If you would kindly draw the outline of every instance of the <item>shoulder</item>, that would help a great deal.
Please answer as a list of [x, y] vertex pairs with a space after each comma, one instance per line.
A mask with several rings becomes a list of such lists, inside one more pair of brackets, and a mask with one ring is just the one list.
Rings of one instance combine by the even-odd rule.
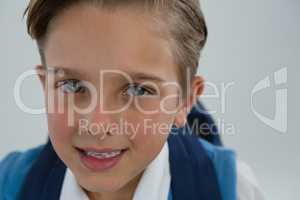
[[236, 200], [237, 189], [236, 184], [237, 186], [237, 180], [236, 159], [236, 155], [234, 151], [230, 149], [218, 146], [213, 145], [201, 139], [199, 139], [199, 141], [202, 145], [211, 161], [214, 167], [220, 188], [221, 196], [222, 194], [222, 199], [227, 200]]
[[37, 157], [44, 146], [45, 145], [40, 145], [40, 146], [33, 148], [23, 152], [19, 151], [12, 152], [7, 155], [1, 160], [0, 161], [0, 199], [15, 199], [17, 193], [21, 187], [24, 178], [32, 165], [32, 164]]
[[234, 151], [231, 149], [219, 146], [216, 146], [204, 140], [199, 138], [198, 141], [201, 143], [210, 159], [215, 163], [213, 164], [221, 164], [225, 162], [231, 162], [232, 165], [235, 165], [236, 155], [235, 151]]
[[[223, 187], [224, 192], [229, 191], [227, 187], [230, 185], [234, 186], [237, 189], [231, 188], [231, 192], [235, 190], [237, 200], [263, 200], [264, 198], [263, 192], [261, 190], [258, 183], [252, 170], [246, 163], [241, 161], [236, 158], [236, 154], [233, 150], [226, 148], [213, 145], [199, 138], [199, 142], [201, 142], [209, 157], [212, 161], [216, 170], [219, 181], [221, 186], [221, 191]], [[232, 184], [228, 184], [229, 181]]]

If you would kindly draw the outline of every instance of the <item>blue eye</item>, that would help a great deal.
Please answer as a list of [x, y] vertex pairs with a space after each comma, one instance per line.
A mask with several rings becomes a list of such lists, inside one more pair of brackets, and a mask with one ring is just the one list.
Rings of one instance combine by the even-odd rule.
[[135, 84], [131, 84], [126, 90], [126, 94], [130, 96], [140, 96], [151, 95], [154, 93], [145, 88]]
[[70, 80], [65, 80], [58, 82], [57, 87], [61, 89], [64, 93], [80, 93], [78, 92], [82, 93], [86, 91], [86, 87], [84, 87], [81, 81], [74, 79], [68, 79]]

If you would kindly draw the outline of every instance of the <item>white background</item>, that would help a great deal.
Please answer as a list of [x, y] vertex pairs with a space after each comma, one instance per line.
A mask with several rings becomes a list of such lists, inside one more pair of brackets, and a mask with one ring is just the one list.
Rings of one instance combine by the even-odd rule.
[[[300, 58], [300, 0], [249, 0], [245, 1], [231, 0], [224, 1], [210, 0], [203, 0], [202, 5], [207, 21], [209, 32], [209, 39], [201, 61], [200, 72], [208, 81], [214, 83], [221, 93], [221, 84], [234, 84], [227, 90], [225, 104], [225, 113], [221, 112], [222, 98], [211, 99], [203, 97], [203, 100], [210, 109], [218, 111], [213, 117], [225, 128], [220, 127], [226, 145], [238, 151], [239, 158], [251, 165], [268, 199], [273, 200], [292, 200], [299, 199], [300, 178], [299, 139], [299, 106], [298, 81]], [[23, 150], [45, 142], [47, 135], [46, 119], [44, 115], [31, 115], [23, 113], [16, 105], [13, 94], [14, 82], [20, 74], [29, 69], [33, 69], [35, 65], [39, 63], [39, 57], [34, 43], [26, 34], [25, 21], [22, 17], [22, 13], [28, 1], [12, 0], [0, 0], [0, 64], [1, 68], [0, 89], [0, 114], [1, 127], [0, 158], [12, 150]], [[288, 83], [278, 88], [288, 88], [288, 129], [287, 133], [281, 133], [266, 125], [254, 115], [250, 105], [251, 91], [257, 82], [268, 76], [272, 77], [274, 72], [285, 67], [288, 71]], [[24, 84], [22, 90], [22, 98], [27, 105], [36, 108], [43, 107], [43, 98], [41, 88], [36, 78], [30, 78]], [[271, 88], [258, 94], [255, 101], [255, 108], [261, 113], [272, 118], [275, 112], [275, 88], [271, 84]], [[234, 127], [234, 135], [227, 134], [229, 125]], [[212, 93], [208, 87], [205, 95]]]

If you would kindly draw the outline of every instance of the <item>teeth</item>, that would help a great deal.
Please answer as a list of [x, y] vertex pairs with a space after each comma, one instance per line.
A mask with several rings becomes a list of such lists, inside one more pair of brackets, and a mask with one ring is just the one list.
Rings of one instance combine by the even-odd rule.
[[120, 154], [121, 152], [121, 150], [116, 150], [118, 151], [107, 152], [103, 153], [95, 152], [92, 151], [86, 152], [86, 155], [89, 156], [94, 157], [99, 159], [108, 158], [114, 157]]

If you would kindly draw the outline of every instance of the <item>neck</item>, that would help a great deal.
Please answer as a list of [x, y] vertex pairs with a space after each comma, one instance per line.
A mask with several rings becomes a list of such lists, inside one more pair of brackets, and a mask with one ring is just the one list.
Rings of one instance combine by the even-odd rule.
[[97, 193], [93, 192], [85, 191], [90, 200], [132, 200], [134, 196], [134, 193], [142, 176], [143, 173], [141, 173], [141, 174], [137, 176], [129, 182], [123, 187], [117, 191], [109, 192], [101, 192]]

